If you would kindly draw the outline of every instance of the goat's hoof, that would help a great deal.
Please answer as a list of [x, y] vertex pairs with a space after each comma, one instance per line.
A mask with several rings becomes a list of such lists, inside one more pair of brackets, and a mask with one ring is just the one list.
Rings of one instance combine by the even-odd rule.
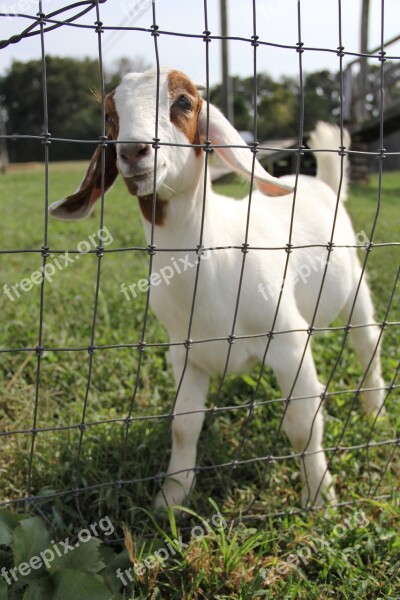
[[387, 415], [385, 407], [382, 400], [378, 399], [378, 400], [368, 392], [364, 393], [360, 393], [360, 397], [362, 404], [363, 409], [366, 415], [374, 418], [378, 416], [379, 417], [384, 417]]
[[307, 487], [303, 489], [301, 499], [301, 503], [302, 507], [307, 509], [312, 508], [325, 508], [336, 504], [337, 499], [333, 484], [327, 486], [321, 486], [321, 487], [317, 494], [316, 493], [312, 494], [307, 488]]
[[175, 513], [180, 511], [174, 508], [181, 506], [188, 492], [186, 490], [185, 486], [180, 482], [174, 479], [169, 479], [164, 484], [160, 492], [156, 496], [154, 503], [154, 509], [158, 512], [166, 512], [169, 507], [173, 507]]
[[366, 390], [360, 393], [360, 399], [364, 412], [368, 415], [375, 417], [378, 415], [379, 417], [387, 415], [386, 414], [385, 406], [383, 405], [385, 398], [385, 394], [384, 390], [385, 386], [384, 381], [380, 378], [376, 380], [370, 380], [365, 384], [369, 387], [377, 389]]

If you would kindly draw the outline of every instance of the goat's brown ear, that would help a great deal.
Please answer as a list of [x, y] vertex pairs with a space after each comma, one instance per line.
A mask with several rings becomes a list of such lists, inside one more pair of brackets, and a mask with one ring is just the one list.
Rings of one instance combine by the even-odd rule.
[[[75, 193], [65, 198], [52, 203], [49, 208], [49, 214], [54, 217], [63, 220], [78, 220], [87, 217], [91, 212], [95, 203], [101, 196], [102, 149], [99, 145], [93, 155], [84, 179]], [[118, 174], [115, 144], [108, 144], [104, 150], [104, 161], [105, 165], [104, 176], [104, 192], [108, 191], [114, 182]]]

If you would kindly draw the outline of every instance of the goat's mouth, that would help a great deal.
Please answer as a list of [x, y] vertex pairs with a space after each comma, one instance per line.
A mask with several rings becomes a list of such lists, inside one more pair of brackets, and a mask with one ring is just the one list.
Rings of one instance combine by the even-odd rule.
[[139, 173], [125, 178], [126, 181], [132, 181], [137, 182], [142, 181], [147, 179], [154, 174], [154, 173], [153, 169], [148, 171]]
[[163, 165], [157, 168], [156, 173], [153, 169], [146, 171], [137, 173], [130, 176], [124, 176], [125, 183], [130, 193], [134, 195], [147, 195], [152, 193], [154, 189], [157, 189], [161, 183], [166, 171]]

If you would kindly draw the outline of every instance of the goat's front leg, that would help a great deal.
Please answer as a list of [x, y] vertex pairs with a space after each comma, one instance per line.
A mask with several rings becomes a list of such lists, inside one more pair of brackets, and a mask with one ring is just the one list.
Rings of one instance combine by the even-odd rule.
[[[194, 469], [196, 462], [197, 444], [204, 420], [204, 411], [209, 382], [209, 377], [205, 372], [189, 361], [180, 387], [174, 411], [175, 415], [172, 424], [172, 450], [166, 478], [161, 490], [157, 495], [155, 501], [155, 508], [159, 510], [171, 505], [181, 505], [191, 489], [194, 478]], [[184, 361], [180, 352], [172, 347], [171, 352], [171, 359], [176, 385], [179, 386], [184, 366]]]

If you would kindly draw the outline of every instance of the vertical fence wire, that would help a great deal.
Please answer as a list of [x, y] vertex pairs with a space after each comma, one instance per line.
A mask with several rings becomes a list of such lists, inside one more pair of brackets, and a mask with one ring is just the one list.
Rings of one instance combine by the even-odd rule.
[[38, 338], [38, 342], [36, 350], [37, 360], [35, 389], [34, 410], [31, 433], [32, 437], [29, 459], [27, 490], [28, 501], [32, 494], [32, 471], [36, 437], [38, 433], [38, 415], [40, 388], [41, 363], [43, 354], [43, 332], [44, 310], [44, 294], [45, 282], [44, 271], [49, 253], [48, 242], [48, 194], [49, 172], [49, 147], [48, 106], [47, 90], [46, 61], [44, 34], [44, 27], [42, 7], [42, 1], [39, 1], [39, 12], [38, 16], [40, 28], [41, 62], [42, 70], [43, 117], [44, 123], [43, 141], [44, 147], [44, 161], [45, 165], [44, 184], [44, 228], [42, 252], [42, 266], [43, 272], [40, 290], [39, 327]]
[[[83, 401], [81, 421], [79, 425], [79, 436], [77, 453], [76, 488], [78, 490], [81, 482], [82, 474], [82, 454], [84, 439], [84, 435], [87, 429], [86, 418], [95, 357], [95, 341], [98, 310], [101, 281], [101, 262], [104, 255], [103, 241], [100, 238], [96, 251], [97, 259], [96, 278], [90, 338], [88, 350], [89, 356], [88, 372], [85, 393]], [[100, 184], [101, 188], [100, 207], [100, 231], [103, 231], [104, 221], [105, 168], [105, 158], [107, 138], [105, 134], [105, 114], [104, 110], [105, 92], [102, 49], [102, 35], [103, 33], [98, 0], [96, 0], [95, 6], [96, 16], [95, 24], [98, 44], [99, 70], [100, 89], [101, 99], [101, 120], [100, 124], [101, 130], [100, 140], [101, 180]], [[77, 511], [83, 516], [80, 504], [79, 492], [75, 496]]]

